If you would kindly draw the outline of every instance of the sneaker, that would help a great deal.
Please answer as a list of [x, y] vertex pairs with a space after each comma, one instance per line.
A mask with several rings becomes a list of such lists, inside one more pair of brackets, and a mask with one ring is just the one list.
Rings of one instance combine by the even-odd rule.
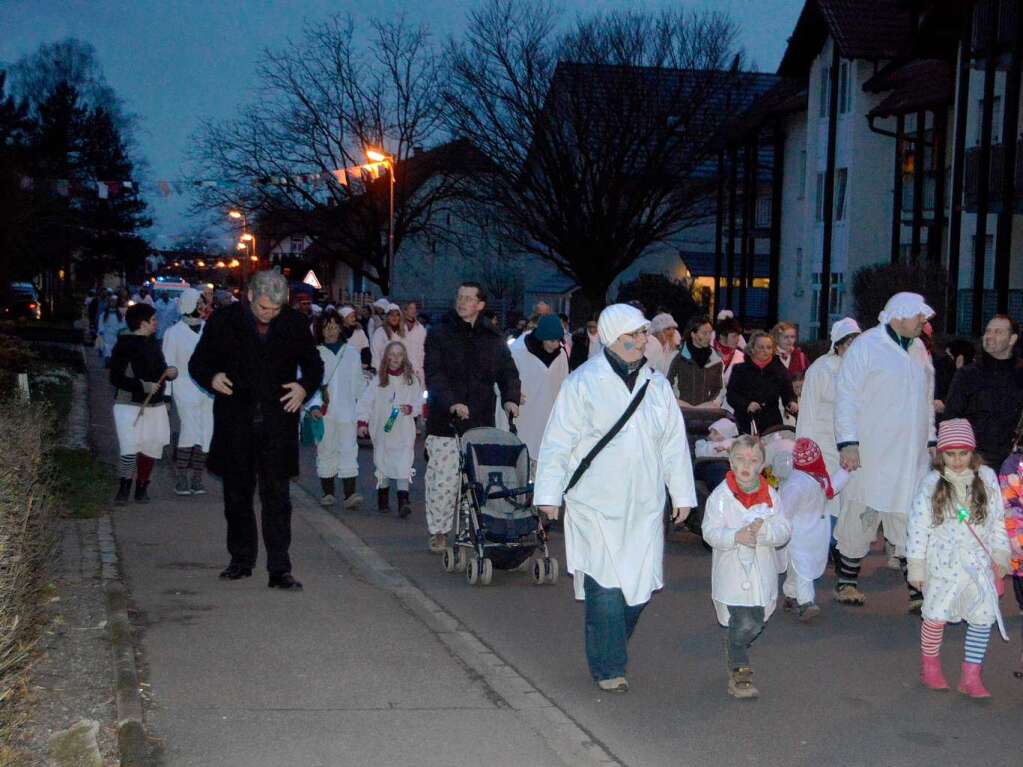
[[343, 505], [345, 509], [352, 509], [359, 508], [363, 502], [363, 498], [359, 493], [354, 493], [344, 498]]
[[629, 686], [627, 679], [623, 676], [599, 680], [598, 679], [597, 684], [600, 689], [607, 692], [622, 693], [628, 692]]
[[854, 585], [836, 586], [833, 596], [835, 601], [844, 604], [856, 606], [861, 606], [865, 604], [866, 599], [864, 594]]
[[321, 497], [320, 502], [321, 506], [328, 507], [335, 505], [335, 497], [330, 494], [326, 494]]
[[819, 606], [812, 602], [803, 604], [799, 604], [797, 607], [797, 616], [800, 621], [805, 622], [809, 622], [821, 614]]
[[440, 554], [445, 552], [447, 545], [447, 534], [434, 534], [430, 536], [428, 545], [431, 553]]
[[203, 481], [201, 476], [193, 476], [190, 483], [190, 490], [192, 495], [201, 495], [207, 492], [204, 486]]
[[185, 475], [181, 474], [176, 478], [174, 492], [178, 495], [188, 495], [192, 494], [188, 479]]
[[796, 612], [798, 609], [798, 605], [797, 600], [791, 597], [785, 596], [783, 602], [783, 612]]
[[728, 694], [739, 699], [753, 699], [759, 697], [759, 692], [752, 682], [753, 672], [750, 667], [741, 667], [731, 672], [727, 690]]

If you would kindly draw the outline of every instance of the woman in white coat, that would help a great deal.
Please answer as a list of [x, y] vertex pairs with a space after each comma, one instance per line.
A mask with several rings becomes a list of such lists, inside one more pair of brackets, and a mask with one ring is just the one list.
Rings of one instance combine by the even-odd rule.
[[385, 349], [380, 370], [367, 385], [358, 403], [358, 426], [360, 436], [371, 438], [373, 443], [378, 509], [382, 514], [389, 511], [389, 486], [392, 481], [396, 484], [399, 514], [403, 519], [412, 512], [409, 500], [409, 488], [413, 475], [414, 447], [416, 434], [415, 419], [421, 412], [421, 390], [404, 346], [400, 341], [392, 341]]
[[341, 477], [345, 508], [356, 508], [363, 500], [356, 490], [358, 472], [357, 414], [356, 409], [358, 399], [365, 385], [358, 353], [348, 342], [352, 328], [343, 329], [343, 322], [339, 314], [329, 310], [322, 313], [315, 322], [314, 331], [318, 341], [318, 348], [324, 367], [323, 382], [319, 390], [306, 404], [307, 416], [323, 422], [323, 436], [317, 445], [316, 466], [322, 489], [321, 505], [333, 506], [335, 499], [335, 478]]
[[396, 304], [388, 304], [383, 324], [376, 328], [370, 338], [371, 364], [374, 370], [379, 370], [383, 364], [385, 350], [389, 343], [395, 340], [405, 342], [405, 326], [400, 307]]
[[[915, 293], [897, 293], [888, 301], [877, 325], [858, 337], [843, 357], [836, 386], [835, 429], [842, 467], [855, 472], [842, 495], [841, 513], [834, 533], [839, 553], [835, 599], [844, 604], [863, 604], [866, 598], [857, 586], [861, 563], [881, 526], [905, 574], [905, 537], [907, 518], [916, 488], [927, 471], [929, 462], [928, 448], [935, 444], [933, 397], [934, 371], [929, 353], [919, 337], [933, 310]], [[909, 586], [910, 610], [918, 610], [923, 600], [921, 592]]]
[[[604, 352], [581, 365], [562, 385], [540, 446], [533, 502], [552, 520], [564, 500], [567, 570], [574, 575], [575, 596], [586, 603], [585, 642], [590, 673], [602, 690], [626, 692], [627, 643], [652, 592], [663, 587], [663, 566], [665, 487], [670, 495], [674, 521], [682, 521], [696, 502], [685, 424], [668, 381], [646, 364], [643, 356], [648, 322], [635, 307], [619, 304], [603, 309], [597, 324]], [[599, 454], [592, 455], [593, 448], [615, 426], [635, 398], [643, 397], [629, 420]], [[593, 459], [587, 469], [583, 458]]]
[[181, 318], [164, 333], [162, 345], [164, 357], [168, 364], [184, 372], [171, 384], [171, 393], [180, 424], [175, 460], [176, 474], [175, 493], [179, 495], [198, 495], [206, 492], [203, 483], [206, 459], [213, 433], [213, 395], [201, 388], [188, 373], [188, 364], [202, 334], [205, 302], [198, 290], [188, 288], [179, 295], [177, 303]]
[[[852, 342], [861, 332], [859, 325], [852, 318], [843, 318], [833, 324], [830, 332], [831, 348], [829, 352], [815, 360], [807, 370], [799, 402], [800, 408], [796, 425], [796, 436], [813, 440], [821, 450], [827, 471], [833, 477], [841, 469], [835, 433], [834, 417], [837, 379], [842, 359]], [[840, 498], [836, 495], [827, 503], [830, 515], [838, 517]]]

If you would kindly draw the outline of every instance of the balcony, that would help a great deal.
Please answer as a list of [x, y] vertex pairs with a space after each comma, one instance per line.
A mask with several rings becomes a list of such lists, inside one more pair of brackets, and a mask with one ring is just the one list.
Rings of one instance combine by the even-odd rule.
[[[922, 214], [925, 220], [933, 219], [935, 200], [935, 173], [927, 172], [924, 177]], [[901, 214], [905, 221], [912, 220], [914, 201], [914, 180], [912, 174], [903, 174]]]
[[[1001, 144], [991, 146], [989, 188], [989, 213], [999, 213], [1002, 209], [1002, 189], [1004, 166], [1005, 147]], [[978, 180], [980, 169], [980, 147], [974, 147], [966, 151], [965, 166], [965, 210], [970, 213], [977, 212]], [[1023, 213], [1023, 159], [1023, 140], [1017, 143], [1016, 155], [1015, 184], [1017, 191], [1015, 206], [1015, 213]]]

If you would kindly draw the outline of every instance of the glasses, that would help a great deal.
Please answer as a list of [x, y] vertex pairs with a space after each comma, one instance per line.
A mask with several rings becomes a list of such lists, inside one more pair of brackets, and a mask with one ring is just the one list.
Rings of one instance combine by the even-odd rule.
[[634, 340], [641, 336], [646, 337], [649, 333], [648, 329], [645, 328], [629, 333], [622, 334]]

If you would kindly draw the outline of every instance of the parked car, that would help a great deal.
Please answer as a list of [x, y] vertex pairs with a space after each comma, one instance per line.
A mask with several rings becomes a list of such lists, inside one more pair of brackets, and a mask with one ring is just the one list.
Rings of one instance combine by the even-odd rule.
[[23, 282], [12, 282], [8, 287], [2, 303], [2, 318], [10, 320], [41, 320], [41, 305], [37, 291], [31, 283]]

